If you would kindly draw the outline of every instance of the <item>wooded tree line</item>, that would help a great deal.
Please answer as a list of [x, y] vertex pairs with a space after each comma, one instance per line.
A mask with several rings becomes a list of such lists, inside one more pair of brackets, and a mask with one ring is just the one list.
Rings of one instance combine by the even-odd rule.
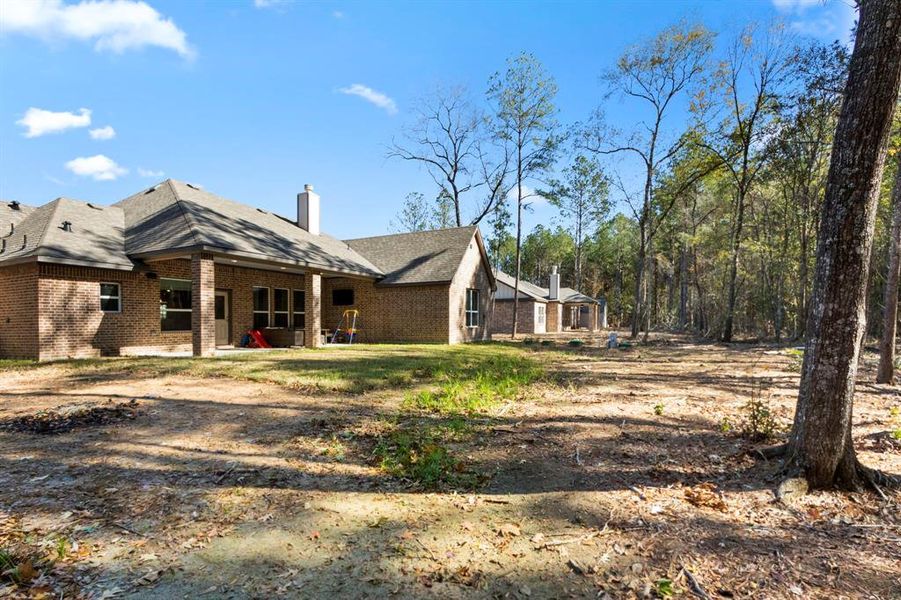
[[[524, 53], [509, 59], [506, 69], [491, 77], [483, 101], [461, 88], [438, 91], [423, 99], [417, 120], [393, 146], [390, 155], [425, 165], [436, 183], [433, 200], [411, 195], [394, 227], [403, 230], [482, 223], [494, 264], [519, 278], [546, 286], [551, 267], [559, 264], [565, 283], [607, 300], [611, 325], [631, 327], [633, 335], [656, 328], [687, 330], [729, 341], [735, 336], [782, 340], [803, 338], [808, 317], [818, 226], [836, 125], [850, 57], [847, 48], [794, 38], [779, 24], [750, 24], [736, 34], [716, 34], [698, 23], [681, 22], [625, 50], [617, 62], [601, 72], [606, 91], [595, 113], [568, 127], [557, 122], [555, 81], [535, 57]], [[880, 196], [867, 297], [868, 334], [882, 334], [892, 230], [892, 191], [901, 145], [901, 110], [896, 119]], [[540, 197], [558, 208], [559, 219], [522, 233], [521, 213]], [[632, 129], [614, 128], [604, 115], [609, 103], [623, 103], [637, 118]]]
[[[603, 102], [593, 116], [562, 131], [556, 120], [556, 84], [535, 57], [523, 53], [509, 60], [506, 70], [491, 76], [482, 112], [458, 100], [434, 102], [391, 154], [426, 165], [460, 226], [466, 213], [474, 224], [487, 219], [494, 262], [506, 270], [541, 284], [551, 265], [561, 264], [575, 286], [608, 298], [615, 325], [628, 321], [634, 336], [665, 325], [731, 341], [734, 334], [804, 339], [805, 349], [794, 421], [787, 442], [760, 454], [782, 457], [785, 477], [776, 494], [811, 488], [901, 488], [901, 478], [865, 467], [857, 460], [852, 435], [853, 398], [860, 352], [867, 328], [885, 330], [878, 380], [892, 383], [901, 255], [901, 116], [898, 103], [901, 80], [901, 0], [858, 0], [859, 18], [853, 50], [792, 39], [781, 26], [750, 25], [724, 43], [702, 25], [679, 23], [628, 49], [604, 75], [609, 90], [605, 101], [625, 102], [638, 116], [634, 131], [615, 130], [605, 119]], [[560, 209], [560, 226], [539, 227], [522, 239], [522, 213], [536, 193]], [[610, 189], [628, 209], [610, 216]], [[421, 210], [408, 202], [404, 215]], [[463, 119], [451, 107], [466, 106]], [[515, 336], [517, 304], [514, 300], [513, 332]], [[540, 182], [538, 193], [525, 183]], [[624, 166], [626, 156], [639, 165]]]

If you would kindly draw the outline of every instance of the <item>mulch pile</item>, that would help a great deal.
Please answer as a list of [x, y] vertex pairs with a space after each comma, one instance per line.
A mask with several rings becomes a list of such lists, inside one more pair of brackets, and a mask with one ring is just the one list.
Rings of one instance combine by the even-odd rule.
[[24, 415], [0, 421], [0, 431], [24, 432], [39, 434], [59, 434], [68, 432], [81, 427], [107, 425], [135, 419], [140, 414], [137, 401], [133, 399], [128, 402], [116, 403], [109, 399], [106, 403], [77, 404], [62, 406], [56, 409], [40, 411], [34, 414]]

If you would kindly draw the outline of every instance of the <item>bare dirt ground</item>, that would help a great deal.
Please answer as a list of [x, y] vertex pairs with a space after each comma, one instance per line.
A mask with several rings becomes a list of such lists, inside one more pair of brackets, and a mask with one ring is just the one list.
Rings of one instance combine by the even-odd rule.
[[[0, 546], [29, 583], [0, 580], [0, 596], [182, 598], [365, 597], [616, 598], [681, 596], [687, 598], [901, 598], [901, 495], [814, 493], [786, 505], [775, 499], [779, 465], [754, 457], [755, 442], [739, 435], [750, 398], [769, 405], [780, 428], [790, 425], [798, 382], [798, 359], [775, 347], [705, 345], [678, 338], [659, 339], [650, 345], [618, 350], [585, 348], [554, 352], [538, 346], [530, 350], [548, 375], [518, 400], [470, 421], [478, 434], [451, 448], [483, 481], [476, 489], [426, 493], [384, 472], [372, 455], [381, 431], [397, 412], [405, 390], [385, 389], [361, 393], [309, 392], [221, 377], [82, 371], [65, 363], [0, 371]], [[901, 405], [898, 388], [873, 384], [873, 355], [861, 373], [855, 409], [855, 443], [865, 464], [901, 474], [901, 445], [888, 434], [901, 426], [890, 408]], [[44, 426], [53, 433], [36, 433], [30, 424], [39, 411], [75, 405], [95, 407], [93, 413]]]

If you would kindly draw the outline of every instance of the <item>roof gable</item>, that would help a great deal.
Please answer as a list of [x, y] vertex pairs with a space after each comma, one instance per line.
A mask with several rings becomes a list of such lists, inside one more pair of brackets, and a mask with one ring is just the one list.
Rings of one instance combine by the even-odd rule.
[[478, 231], [478, 226], [462, 227], [405, 233], [346, 240], [347, 244], [357, 252], [366, 257], [384, 273], [385, 277], [379, 281], [379, 285], [406, 285], [432, 283], [448, 283], [452, 281], [458, 270], [471, 241]]
[[312, 235], [292, 221], [270, 212], [223, 198], [183, 182], [169, 180], [116, 204], [125, 210], [126, 228], [126, 249], [129, 254], [148, 255], [179, 249], [199, 248], [238, 254], [263, 260], [284, 261], [335, 272], [376, 277], [382, 272], [368, 260], [354, 251], [346, 244], [326, 234]]
[[[519, 280], [519, 293], [538, 301], [546, 302], [549, 293], [547, 289], [542, 288], [523, 279]], [[508, 287], [512, 290], [515, 289], [515, 277], [501, 271], [496, 271], [495, 274], [498, 282]]]
[[[533, 284], [523, 279], [519, 280], [519, 292], [527, 297], [544, 302], [549, 301], [550, 290]], [[597, 300], [578, 291], [567, 287], [560, 287], [558, 301], [565, 303], [589, 303], [600, 304]], [[513, 290], [515, 286], [515, 277], [501, 271], [495, 273], [497, 281]]]
[[[135, 265], [124, 253], [123, 216], [121, 209], [107, 206], [98, 206], [65, 198], [60, 198], [34, 209], [16, 225], [12, 235], [5, 237], [5, 249], [0, 255], [0, 262], [34, 258], [51, 259], [56, 262], [122, 269], [131, 269]], [[63, 223], [70, 223], [69, 229], [63, 229]]]

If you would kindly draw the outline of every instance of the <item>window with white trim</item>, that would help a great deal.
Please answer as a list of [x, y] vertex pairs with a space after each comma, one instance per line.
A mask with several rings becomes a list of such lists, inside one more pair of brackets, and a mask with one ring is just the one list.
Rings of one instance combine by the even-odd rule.
[[293, 327], [296, 329], [305, 329], [305, 290], [295, 290], [293, 292]]
[[192, 280], [170, 279], [160, 278], [160, 315], [162, 331], [190, 331], [192, 322]]
[[289, 323], [289, 289], [273, 288], [273, 327], [287, 328]]
[[269, 326], [269, 287], [253, 287], [253, 329], [259, 329], [264, 328]]
[[544, 326], [546, 322], [546, 305], [538, 303], [537, 306], [537, 324], [540, 326]]
[[479, 304], [480, 290], [471, 288], [466, 290], [466, 302], [465, 317], [466, 327], [478, 327], [480, 323], [480, 315]]
[[121, 312], [121, 288], [120, 283], [100, 282], [100, 308], [102, 312], [109, 313], [117, 313]]

